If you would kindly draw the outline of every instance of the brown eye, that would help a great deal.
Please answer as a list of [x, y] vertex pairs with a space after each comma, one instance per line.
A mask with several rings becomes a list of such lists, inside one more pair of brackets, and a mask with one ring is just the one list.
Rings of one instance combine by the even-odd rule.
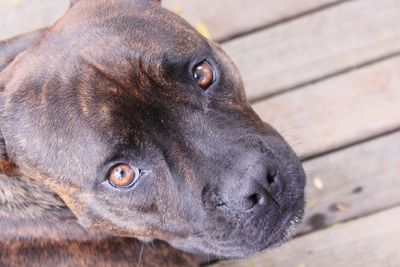
[[126, 164], [120, 164], [113, 168], [109, 176], [109, 181], [113, 186], [118, 187], [126, 187], [132, 185], [140, 175], [140, 171], [137, 167], [132, 167]]
[[212, 67], [208, 62], [204, 61], [203, 62], [196, 66], [193, 71], [193, 76], [197, 83], [201, 88], [206, 89], [213, 83], [215, 79], [214, 75], [214, 71]]

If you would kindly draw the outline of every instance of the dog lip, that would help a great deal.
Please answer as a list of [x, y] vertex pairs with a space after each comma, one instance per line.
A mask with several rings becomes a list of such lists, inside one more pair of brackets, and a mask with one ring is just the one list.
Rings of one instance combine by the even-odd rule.
[[[274, 236], [283, 232], [281, 231], [286, 231], [291, 227], [300, 223], [304, 212], [302, 208], [298, 207], [302, 205], [298, 204], [300, 205], [296, 205], [292, 210], [284, 212], [281, 221], [280, 220], [281, 226], [274, 232], [276, 233]], [[290, 237], [286, 237], [285, 239], [289, 238]]]
[[294, 212], [286, 212], [288, 213], [284, 214], [282, 219], [281, 222], [284, 227], [283, 228], [289, 224], [292, 218], [293, 216], [294, 218]]
[[[273, 248], [289, 240], [292, 236], [290, 228], [300, 222], [303, 212], [301, 202], [292, 207], [282, 210], [277, 223], [272, 235], [267, 239], [263, 241], [264, 245], [251, 246], [253, 245], [247, 243], [246, 248], [241, 246], [226, 246], [226, 241], [222, 242], [224, 244], [220, 244], [217, 240], [213, 240], [206, 232], [201, 232], [189, 237], [188, 236], [171, 240], [172, 245], [177, 245], [182, 242], [187, 243], [189, 240], [192, 244], [194, 242], [198, 244], [205, 244], [214, 248], [214, 254], [207, 249], [207, 253], [215, 256], [219, 258], [234, 259], [249, 256], [263, 250]], [[195, 249], [192, 247], [190, 252], [204, 253], [204, 248], [201, 246]], [[180, 247], [182, 248], [182, 243]]]

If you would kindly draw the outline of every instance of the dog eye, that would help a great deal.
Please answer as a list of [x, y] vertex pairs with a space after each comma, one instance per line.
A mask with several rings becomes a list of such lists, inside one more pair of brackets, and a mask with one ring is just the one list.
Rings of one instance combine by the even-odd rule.
[[139, 178], [140, 174], [140, 170], [136, 167], [132, 167], [126, 164], [122, 164], [115, 166], [111, 171], [108, 179], [111, 185], [115, 187], [128, 187], [132, 185]]
[[193, 77], [197, 83], [201, 88], [206, 89], [211, 86], [215, 79], [214, 71], [212, 67], [207, 61], [203, 61], [194, 68], [193, 73]]

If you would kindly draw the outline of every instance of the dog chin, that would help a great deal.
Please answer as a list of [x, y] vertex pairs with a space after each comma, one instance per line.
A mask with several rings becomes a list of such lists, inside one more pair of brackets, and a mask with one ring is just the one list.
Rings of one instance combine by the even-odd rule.
[[299, 223], [303, 215], [303, 209], [299, 209], [298, 211], [292, 212], [281, 218], [277, 226], [277, 230], [272, 233], [275, 233], [260, 241], [262, 242], [254, 240], [254, 243], [248, 242], [245, 247], [241, 241], [236, 242], [234, 241], [227, 241], [223, 242], [214, 240], [212, 238], [198, 237], [191, 237], [169, 242], [173, 247], [191, 253], [204, 255], [224, 260], [233, 259], [245, 258], [264, 250], [278, 247], [291, 239], [295, 231], [296, 227]]

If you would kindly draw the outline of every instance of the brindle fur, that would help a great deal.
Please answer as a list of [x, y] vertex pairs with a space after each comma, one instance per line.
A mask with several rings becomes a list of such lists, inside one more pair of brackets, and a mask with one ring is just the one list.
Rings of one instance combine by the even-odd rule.
[[145, 243], [133, 238], [114, 237], [102, 234], [92, 233], [83, 228], [77, 221], [77, 219], [55, 193], [36, 181], [24, 176], [16, 176], [16, 169], [12, 170], [13, 178], [0, 174], [0, 266], [27, 266], [31, 267], [54, 266], [136, 266], [149, 267], [164, 266], [169, 267], [184, 266], [198, 266], [193, 256], [173, 248], [161, 241], [154, 241], [150, 243]]
[[179, 266], [192, 267], [197, 266], [192, 257], [177, 250], [173, 249], [164, 243], [159, 242], [149, 245], [145, 245], [137, 240], [122, 238], [110, 238], [95, 241], [77, 242], [66, 241], [60, 242], [21, 242], [9, 244], [0, 243], [0, 266], [29, 266], [33, 267], [52, 266], [114, 266], [118, 267], [131, 266], [172, 267]]
[[[6, 264], [50, 264], [59, 260], [66, 265], [94, 265], [95, 260], [129, 265], [139, 261], [150, 266], [166, 266], [195, 264], [190, 257], [157, 241], [154, 248], [148, 243], [140, 253], [143, 243], [131, 237], [144, 241], [162, 240], [181, 250], [231, 258], [243, 257], [283, 242], [290, 236], [290, 230], [301, 218], [304, 206], [304, 172], [295, 154], [276, 131], [258, 117], [247, 102], [242, 81], [236, 67], [218, 45], [202, 36], [179, 17], [160, 7], [158, 0], [83, 0], [78, 2], [52, 27], [0, 43], [0, 113], [1, 149], [0, 168], [7, 175], [0, 178], [0, 209], [1, 243], [0, 259]], [[126, 162], [149, 171], [130, 189], [114, 189], [106, 180], [108, 169], [119, 162]], [[191, 69], [202, 60], [207, 60], [216, 70], [216, 81], [207, 91], [200, 89], [193, 79]]]
[[[113, 237], [89, 232], [78, 223], [77, 219], [55, 193], [36, 181], [20, 174], [18, 167], [7, 157], [4, 140], [0, 133], [0, 262], [0, 266], [122, 266], [164, 266], [168, 267], [181, 266], [198, 266], [192, 255], [174, 249], [162, 241], [156, 241], [145, 243], [133, 238]], [[49, 29], [45, 28], [25, 34], [0, 42], [0, 72], [8, 66], [18, 55], [32, 46]], [[0, 85], [0, 92], [4, 89], [4, 80]], [[70, 0], [72, 6], [80, 0]]]

